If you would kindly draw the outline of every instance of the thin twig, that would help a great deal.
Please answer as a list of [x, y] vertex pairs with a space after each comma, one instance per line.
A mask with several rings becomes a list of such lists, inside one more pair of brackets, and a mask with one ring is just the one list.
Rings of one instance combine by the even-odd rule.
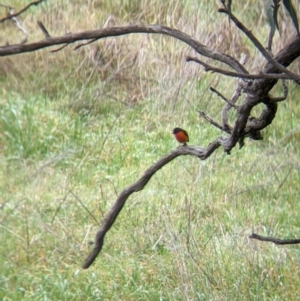
[[[273, 22], [272, 23], [274, 24], [270, 24], [270, 30], [268, 38], [267, 50], [271, 52], [272, 51], [272, 47], [273, 39], [276, 29], [275, 28], [276, 26], [278, 30], [280, 33], [278, 23], [275, 17], [273, 16], [277, 16], [278, 11], [280, 6], [280, 1], [273, 1], [273, 3], [270, 1], [269, 1], [266, 14], [267, 12], [268, 20], [270, 17], [269, 23]], [[268, 14], [271, 14], [271, 16], [269, 15], [268, 17]]]
[[194, 57], [187, 56], [186, 59], [187, 62], [193, 61], [203, 66], [207, 72], [210, 71], [222, 74], [228, 76], [246, 79], [264, 79], [262, 78], [271, 79], [292, 79], [290, 78], [292, 77], [287, 74], [282, 73], [276, 74], [278, 73], [273, 74], [269, 74], [261, 72], [257, 74], [250, 74], [240, 73], [229, 71], [215, 67], [211, 66], [200, 60]]
[[43, 33], [46, 39], [50, 37], [50, 35], [48, 31], [45, 27], [41, 21], [37, 21], [37, 24]]
[[235, 105], [235, 104], [231, 102], [222, 94], [218, 91], [212, 87], [210, 87], [210, 90], [215, 93], [228, 104], [232, 107], [236, 109], [237, 111], [239, 107]]
[[206, 112], [200, 111], [198, 110], [199, 115], [202, 117], [212, 125], [214, 126], [222, 131], [227, 132], [229, 135], [230, 133], [230, 129], [228, 128], [226, 129], [221, 125], [215, 121], [205, 113]]
[[90, 44], [96, 41], [97, 41], [97, 39], [93, 39], [85, 43], [81, 43], [76, 46], [75, 46], [73, 50], [78, 50], [80, 48]]
[[[242, 92], [244, 85], [247, 84], [248, 81], [242, 80], [244, 79], [239, 78], [237, 82], [237, 85], [231, 97], [230, 102], [224, 106], [221, 113], [221, 117], [223, 128], [231, 130], [232, 128], [229, 123], [228, 118], [228, 113], [232, 108], [233, 107], [232, 104], [235, 105]], [[246, 62], [247, 57], [245, 53], [242, 53], [240, 57], [240, 62], [243, 66]], [[239, 142], [240, 148], [242, 148], [244, 144], [244, 143], [243, 139], [240, 139]]]
[[97, 224], [99, 224], [99, 222], [96, 218], [92, 213], [79, 198], [78, 196], [74, 194], [72, 190], [71, 190], [68, 192], [74, 196], [74, 197], [81, 205], [88, 213], [96, 223]]
[[294, 168], [290, 168], [288, 172], [284, 178], [279, 185], [276, 191], [275, 190], [275, 195], [277, 195], [279, 190], [280, 190], [283, 185], [289, 176], [293, 169]]
[[50, 50], [51, 53], [59, 52], [60, 51], [69, 45], [69, 43], [65, 44], [58, 48], [53, 50]]
[[[35, 6], [39, 4], [44, 1], [46, 0], [37, 0], [39, 1], [35, 1], [30, 3], [18, 12], [13, 14], [9, 14], [7, 17], [0, 19], [0, 23], [18, 16], [24, 12], [32, 6], [35, 5]], [[3, 4], [2, 6], [4, 6]]]

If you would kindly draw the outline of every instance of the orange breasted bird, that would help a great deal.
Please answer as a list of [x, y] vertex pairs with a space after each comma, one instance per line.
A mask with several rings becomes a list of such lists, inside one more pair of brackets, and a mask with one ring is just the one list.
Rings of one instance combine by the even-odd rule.
[[175, 137], [175, 138], [178, 142], [184, 144], [182, 145], [187, 145], [186, 142], [189, 142], [189, 137], [187, 131], [184, 130], [180, 128], [176, 127], [177, 128], [174, 128], [172, 133]]

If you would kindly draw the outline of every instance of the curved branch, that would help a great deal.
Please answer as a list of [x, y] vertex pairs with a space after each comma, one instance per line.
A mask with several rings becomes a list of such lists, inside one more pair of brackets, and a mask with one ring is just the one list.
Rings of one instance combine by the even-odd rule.
[[258, 118], [252, 118], [248, 121], [244, 131], [245, 135], [249, 135], [252, 132], [260, 131], [266, 127], [271, 124], [276, 115], [278, 106], [277, 103], [269, 103], [265, 102], [266, 108], [263, 110]]
[[202, 160], [204, 160], [210, 156], [221, 144], [222, 138], [220, 137], [209, 145], [206, 149], [201, 148], [196, 146], [182, 146], [172, 151], [160, 159], [154, 164], [145, 171], [143, 176], [136, 182], [129, 186], [124, 189], [120, 194], [112, 207], [105, 217], [103, 223], [101, 227], [98, 231], [95, 238], [95, 244], [93, 249], [89, 255], [86, 259], [82, 267], [85, 269], [89, 267], [93, 263], [97, 256], [100, 252], [103, 246], [104, 238], [106, 234], [114, 223], [118, 215], [122, 209], [125, 203], [128, 198], [132, 193], [137, 192], [143, 189], [155, 173], [164, 166], [177, 157], [183, 155], [191, 155], [199, 158]]
[[36, 42], [24, 45], [11, 45], [0, 48], [0, 56], [12, 55], [21, 53], [30, 52], [52, 46], [63, 44], [69, 44], [83, 40], [96, 40], [108, 37], [119, 36], [134, 33], [144, 33], [161, 34], [173, 37], [187, 44], [191, 47], [198, 53], [202, 55], [224, 63], [231, 67], [238, 72], [243, 73], [248, 73], [246, 69], [236, 60], [232, 57], [211, 49], [188, 35], [178, 30], [172, 29], [172, 28], [160, 25], [128, 25], [130, 26], [118, 27], [112, 27], [89, 31], [86, 31], [78, 33], [72, 33], [57, 37], [52, 37]]

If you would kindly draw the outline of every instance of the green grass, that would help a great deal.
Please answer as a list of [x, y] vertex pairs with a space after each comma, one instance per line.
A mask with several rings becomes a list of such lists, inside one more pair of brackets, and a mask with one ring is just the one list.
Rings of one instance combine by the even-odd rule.
[[[299, 300], [299, 246], [277, 246], [248, 239], [251, 232], [283, 238], [297, 238], [300, 226], [298, 197], [300, 193], [299, 152], [299, 88], [289, 83], [290, 93], [286, 102], [280, 103], [276, 119], [264, 132], [264, 141], [247, 141], [243, 149], [234, 149], [229, 157], [220, 149], [204, 162], [189, 156], [177, 158], [155, 174], [144, 190], [131, 195], [116, 222], [107, 235], [102, 252], [89, 270], [82, 270], [81, 265], [92, 247], [89, 242], [93, 240], [100, 223], [122, 189], [137, 180], [150, 165], [178, 145], [170, 133], [175, 126], [181, 126], [189, 132], [191, 144], [206, 146], [221, 133], [199, 118], [196, 110], [203, 110], [218, 121], [223, 103], [208, 91], [212, 85], [230, 97], [235, 81], [212, 74], [204, 74], [200, 67], [183, 61], [190, 50], [183, 44], [161, 36], [132, 35], [113, 39], [108, 39], [74, 52], [71, 47], [52, 55], [48, 50], [13, 57], [1, 58], [0, 75], [0, 271], [0, 300], [277, 300]], [[30, 39], [40, 38], [34, 20], [41, 19], [52, 34], [64, 34], [64, 28], [74, 31], [102, 27], [109, 14], [114, 14], [116, 25], [131, 22], [158, 23], [179, 28], [228, 53], [254, 50], [233, 27], [228, 31], [228, 19], [215, 14], [216, 6], [197, 1], [171, 1], [169, 7], [153, 0], [149, 6], [146, 1], [104, 1], [100, 8], [97, 1], [53, 1], [31, 10], [26, 16], [26, 26], [33, 30]], [[254, 20], [262, 26], [252, 29], [264, 37], [268, 29], [251, 1], [233, 8], [249, 25]], [[11, 23], [2, 26], [6, 37], [18, 41], [19, 35]], [[249, 68], [261, 67], [261, 59], [251, 58]], [[279, 84], [271, 93], [278, 96], [283, 91]], [[221, 43], [222, 37], [231, 39], [231, 44]], [[24, 5], [24, 1], [14, 1], [13, 6]]]

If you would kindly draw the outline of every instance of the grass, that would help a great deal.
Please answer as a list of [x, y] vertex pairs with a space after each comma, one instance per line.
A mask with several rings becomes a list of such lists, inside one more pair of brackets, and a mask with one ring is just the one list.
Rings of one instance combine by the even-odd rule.
[[[180, 157], [166, 166], [155, 175], [144, 190], [131, 196], [105, 240], [103, 251], [89, 270], [81, 270], [80, 266], [91, 248], [90, 244], [101, 221], [122, 189], [138, 179], [149, 166], [177, 145], [170, 135], [171, 129], [178, 125], [188, 130], [192, 144], [205, 146], [221, 133], [198, 118], [196, 110], [204, 110], [217, 120], [223, 103], [208, 91], [210, 84], [230, 96], [235, 82], [216, 75], [204, 74], [199, 66], [184, 63], [184, 56], [191, 51], [183, 44], [161, 36], [130, 35], [125, 37], [104, 40], [75, 52], [69, 47], [55, 54], [44, 51], [1, 59], [0, 75], [0, 211], [0, 300], [299, 300], [299, 248], [295, 246], [277, 246], [248, 239], [252, 232], [284, 238], [297, 238], [299, 228], [299, 132], [299, 88], [289, 83], [290, 92], [288, 100], [280, 104], [276, 119], [264, 132], [264, 141], [248, 141], [242, 150], [234, 149], [229, 157], [219, 150], [204, 162], [191, 157]], [[158, 1], [104, 1], [100, 8], [98, 1], [53, 1], [31, 10], [24, 17], [24, 22], [31, 31], [30, 40], [41, 38], [34, 21], [41, 20], [53, 35], [66, 32], [102, 27], [111, 13], [117, 26], [131, 22], [158, 23], [178, 28], [198, 37], [202, 41], [238, 57], [241, 51], [254, 51], [250, 44], [221, 16], [215, 15], [216, 5], [197, 1], [173, 1], [167, 6]], [[254, 21], [260, 25], [252, 31], [263, 38], [268, 29], [251, 0], [233, 8], [248, 25]], [[20, 36], [12, 24], [4, 23], [2, 36], [17, 42]], [[249, 58], [253, 69], [261, 64], [261, 58]], [[272, 92], [275, 96], [283, 91], [279, 84]], [[15, 1], [12, 6], [24, 6], [24, 1]], [[294, 63], [293, 70], [297, 72], [300, 64]], [[225, 43], [229, 36], [232, 43]], [[276, 41], [276, 50], [281, 42]]]

